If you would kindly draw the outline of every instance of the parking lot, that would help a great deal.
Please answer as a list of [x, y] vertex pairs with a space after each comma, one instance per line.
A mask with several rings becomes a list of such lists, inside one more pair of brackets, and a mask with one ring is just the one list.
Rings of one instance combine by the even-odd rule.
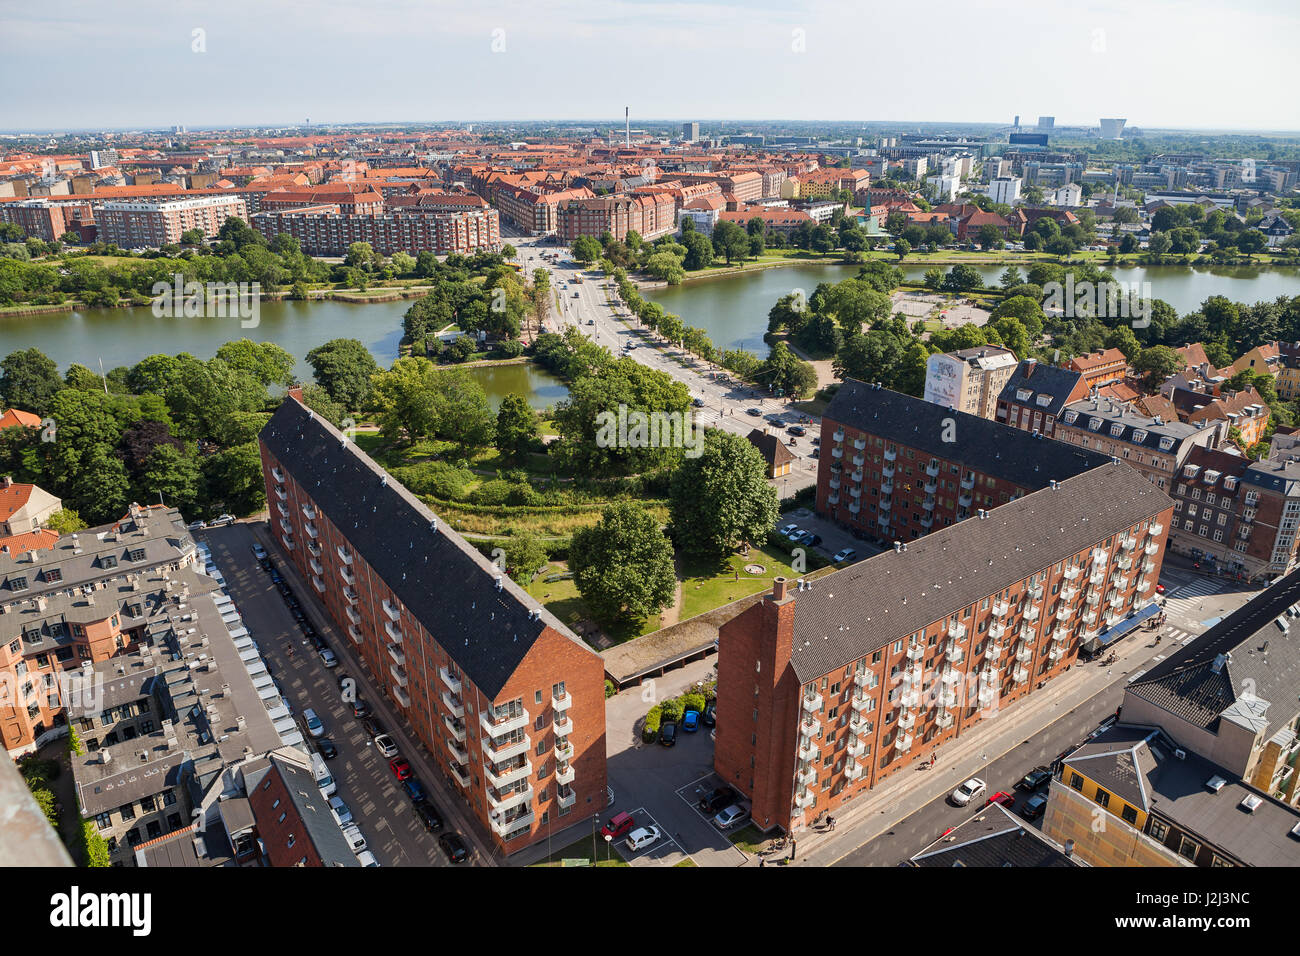
[[780, 516], [775, 528], [779, 530], [793, 524], [801, 530], [815, 534], [822, 540], [813, 549], [830, 559], [843, 549], [852, 549], [856, 556], [848, 562], [859, 561], [878, 553], [879, 549], [866, 541], [856, 539], [849, 531], [833, 521], [821, 517], [809, 508], [800, 508], [788, 512]]
[[[448, 798], [429, 764], [373, 686], [345, 641], [338, 637], [320, 609], [314, 605], [291, 570], [273, 551], [269, 557], [298, 601], [304, 619], [340, 660], [337, 668], [327, 668], [285, 598], [253, 555], [254, 532], [246, 523], [199, 532], [224, 575], [230, 592], [300, 726], [304, 709], [312, 708], [325, 725], [323, 735], [338, 751], [326, 764], [366, 841], [380, 866], [450, 865], [437, 839], [443, 833], [458, 832], [469, 848], [471, 862], [485, 863], [489, 858], [463, 823], [463, 810]], [[411, 799], [366, 730], [368, 726], [391, 736], [423, 785], [445, 826], [437, 833], [429, 833], [416, 814]], [[337, 678], [343, 672], [355, 681], [356, 691], [373, 713], [365, 720], [355, 718], [351, 701], [345, 701]], [[319, 739], [303, 729], [309, 746], [319, 747]]]

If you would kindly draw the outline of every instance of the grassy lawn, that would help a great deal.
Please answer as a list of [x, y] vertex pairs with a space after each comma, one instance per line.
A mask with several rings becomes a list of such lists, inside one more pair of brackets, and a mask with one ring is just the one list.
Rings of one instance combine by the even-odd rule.
[[756, 854], [767, 839], [755, 826], [751, 824], [736, 832], [729, 834], [729, 839], [738, 849], [748, 854]]
[[[596, 838], [597, 852], [593, 857], [593, 840], [589, 837], [584, 837], [564, 848], [554, 851], [544, 861], [531, 865], [535, 867], [559, 867], [562, 860], [583, 860], [587, 866], [610, 867], [627, 867], [631, 866], [612, 847], [607, 845], [601, 836]], [[604, 859], [607, 852], [609, 859]]]
[[[560, 620], [571, 628], [579, 622], [592, 619], [591, 614], [584, 602], [573, 579], [562, 580], [548, 583], [544, 580], [545, 576], [567, 570], [563, 565], [552, 563], [547, 565], [526, 589], [530, 595], [539, 601]], [[638, 625], [625, 624], [602, 628], [603, 632], [615, 643], [621, 643], [656, 631], [662, 626], [660, 615], [655, 615]]]
[[[681, 619], [684, 620], [770, 587], [775, 576], [782, 575], [792, 578], [802, 576], [793, 570], [789, 563], [790, 557], [767, 547], [751, 549], [750, 556], [732, 555], [720, 565], [713, 566], [690, 564], [684, 566], [682, 583], [683, 601]], [[743, 569], [750, 563], [761, 564], [765, 569], [761, 575], [750, 575]]]
[[692, 859], [688, 857], [687, 858], [674, 865], [674, 867], [695, 867], [699, 866]]

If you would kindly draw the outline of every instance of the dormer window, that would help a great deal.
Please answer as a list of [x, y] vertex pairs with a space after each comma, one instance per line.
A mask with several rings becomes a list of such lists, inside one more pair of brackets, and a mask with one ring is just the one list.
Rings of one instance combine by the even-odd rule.
[[1101, 418], [1091, 417], [1088, 424], [1089, 431], [1090, 430], [1096, 431], [1100, 429], [1102, 422]]
[[1184, 467], [1184, 472], [1187, 477], [1196, 478], [1200, 471], [1200, 466], [1193, 464], [1189, 464]]
[[1073, 424], [1076, 420], [1079, 414], [1074, 410], [1067, 410], [1065, 414], [1064, 419], [1067, 424]]
[[127, 558], [131, 561], [143, 561], [146, 553], [144, 548], [133, 548], [127, 552]]
[[1224, 477], [1223, 486], [1225, 491], [1234, 491], [1236, 488], [1238, 479], [1232, 476]]
[[1138, 429], [1133, 432], [1132, 441], [1139, 444], [1144, 443], [1148, 434], [1145, 430]]
[[1218, 480], [1220, 476], [1219, 472], [1215, 470], [1207, 470], [1204, 474], [1203, 479], [1206, 484], [1215, 484]]
[[1016, 395], [1019, 402], [1026, 402], [1030, 400], [1033, 394], [1032, 390], [1026, 389], [1018, 389]]
[[62, 572], [60, 568], [47, 568], [43, 570], [43, 577], [46, 582], [57, 582], [62, 581], [63, 577]]
[[1117, 438], [1122, 435], [1124, 428], [1123, 424], [1116, 423], [1111, 425], [1110, 432], [1111, 436]]
[[1160, 449], [1163, 451], [1171, 451], [1174, 445], [1174, 438], [1170, 437], [1164, 437], [1160, 439]]
[[1041, 407], [1048, 407], [1052, 402], [1052, 396], [1045, 394], [1041, 394], [1037, 396], [1036, 402]]
[[16, 576], [9, 579], [9, 586], [11, 591], [24, 591], [28, 589], [29, 585], [26, 576]]
[[102, 568], [109, 569], [117, 567], [118, 561], [116, 555], [102, 555], [99, 560], [100, 566]]

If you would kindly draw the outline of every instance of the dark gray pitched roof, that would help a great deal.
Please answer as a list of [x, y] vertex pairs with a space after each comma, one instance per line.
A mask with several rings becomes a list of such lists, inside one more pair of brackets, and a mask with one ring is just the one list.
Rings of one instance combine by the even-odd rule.
[[439, 518], [433, 529], [434, 513], [327, 422], [290, 397], [283, 402], [261, 433], [261, 439], [283, 467], [289, 470], [318, 507], [425, 628], [453, 656], [469, 680], [489, 698], [498, 694], [547, 625], [587, 649], [570, 631]]
[[748, 441], [756, 447], [770, 466], [782, 464], [794, 460], [795, 456], [778, 436], [766, 433], [760, 429], [755, 428], [746, 436]]
[[[1020, 363], [999, 394], [999, 401], [1031, 406], [1053, 416], [1059, 417], [1071, 393], [1083, 378], [1081, 372], [1049, 365], [1042, 362], [1030, 362], [1026, 360]], [[1016, 392], [1021, 389], [1028, 389], [1032, 394], [1026, 399], [1019, 399]], [[1045, 406], [1038, 403], [1039, 394], [1050, 398]]]
[[[945, 407], [910, 396], [847, 378], [823, 414], [823, 418], [915, 448], [933, 456], [958, 461], [971, 468], [1033, 490], [1047, 486], [1052, 479], [1060, 481], [1109, 462], [1110, 457], [970, 414]], [[952, 428], [945, 425], [948, 419], [954, 420]], [[956, 440], [944, 442], [945, 435]]]
[[1003, 807], [995, 804], [960, 825], [945, 838], [910, 859], [913, 867], [1065, 867], [1085, 865], [1076, 858], [1067, 855], [1059, 845], [1035, 828], [1018, 820]]
[[906, 551], [887, 551], [817, 581], [811, 591], [796, 592], [792, 665], [801, 682], [819, 677], [932, 623], [1172, 506], [1171, 499], [1126, 464], [1120, 463], [1094, 469], [989, 511], [984, 518], [971, 518], [908, 543]]
[[312, 844], [326, 867], [339, 866], [351, 867], [359, 864], [330, 809], [329, 800], [318, 788], [313, 771], [309, 768], [287, 760], [277, 753], [271, 753], [270, 758], [283, 780], [287, 794], [308, 831]]
[[[1174, 651], [1127, 688], [1127, 692], [1197, 726], [1213, 729], [1223, 713], [1247, 695], [1238, 689], [1254, 688], [1250, 710], [1258, 716], [1260, 701], [1277, 705], [1266, 725], [1293, 716], [1295, 695], [1300, 691], [1300, 617], [1292, 617], [1287, 611], [1294, 605], [1300, 606], [1300, 569], [1281, 579], [1194, 640]], [[1275, 622], [1282, 616], [1289, 626], [1285, 632]], [[1226, 658], [1216, 667], [1220, 654]]]

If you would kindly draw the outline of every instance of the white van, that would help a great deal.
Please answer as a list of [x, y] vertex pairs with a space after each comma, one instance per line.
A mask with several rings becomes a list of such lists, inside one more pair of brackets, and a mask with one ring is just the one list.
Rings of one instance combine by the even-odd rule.
[[355, 824], [350, 824], [342, 827], [342, 832], [344, 837], [348, 843], [354, 854], [358, 855], [367, 850], [367, 845], [366, 840], [359, 827]]
[[359, 863], [363, 867], [379, 867], [380, 865], [377, 860], [369, 850], [364, 850], [356, 855]]
[[311, 760], [316, 781], [319, 789], [326, 798], [336, 794], [337, 786], [331, 775], [325, 762], [319, 754], [312, 753]]

